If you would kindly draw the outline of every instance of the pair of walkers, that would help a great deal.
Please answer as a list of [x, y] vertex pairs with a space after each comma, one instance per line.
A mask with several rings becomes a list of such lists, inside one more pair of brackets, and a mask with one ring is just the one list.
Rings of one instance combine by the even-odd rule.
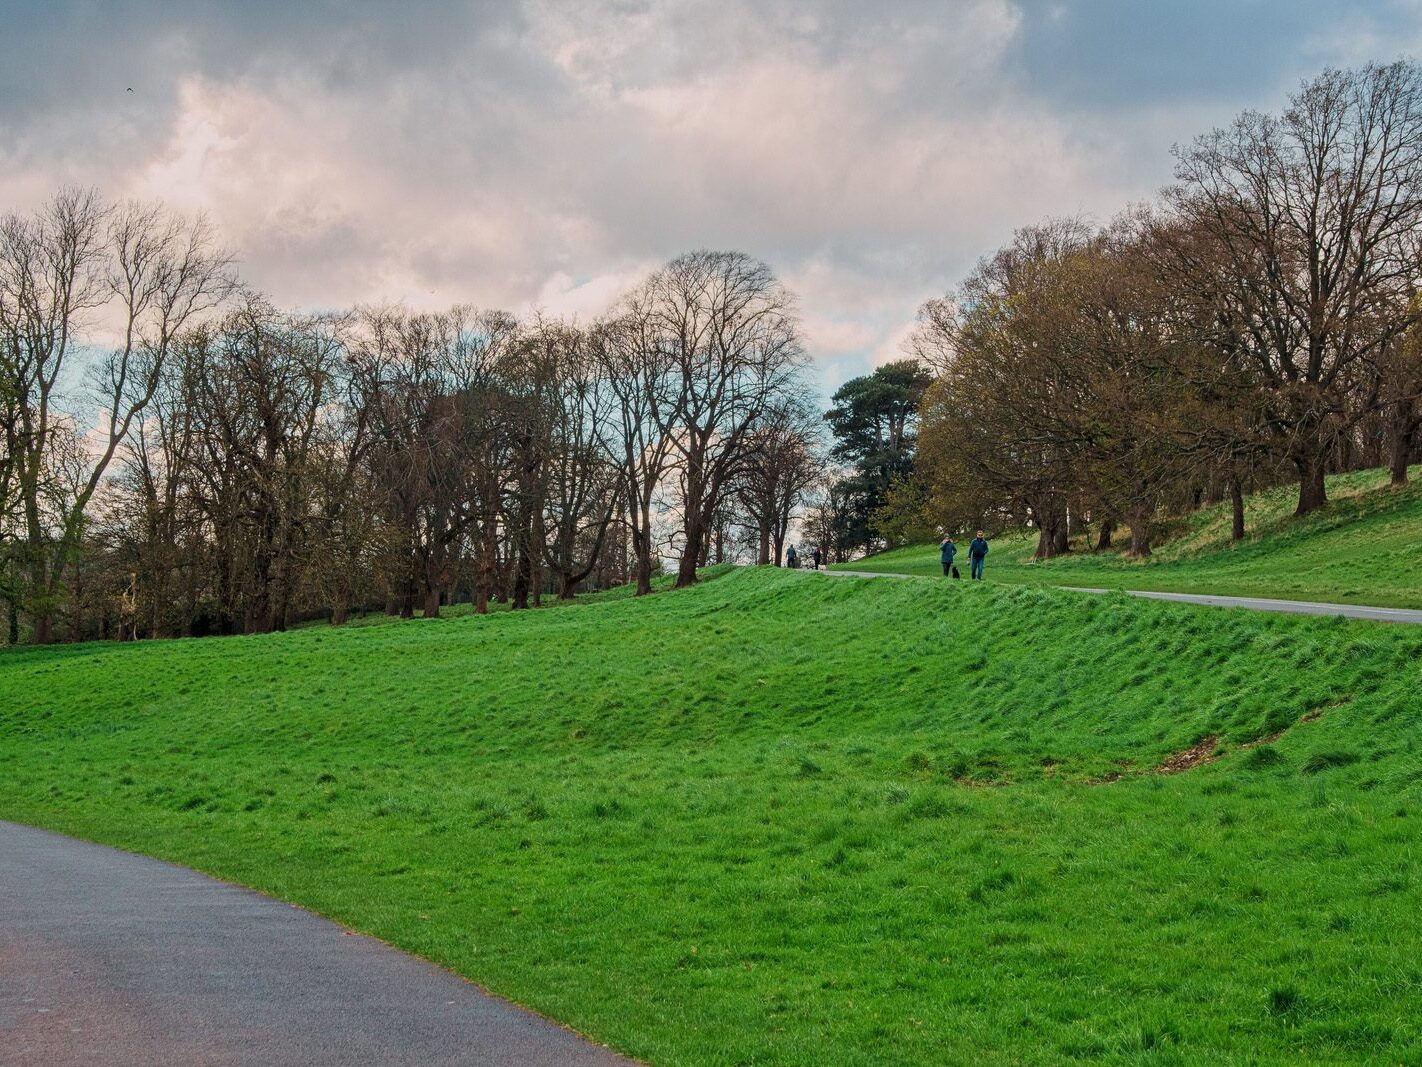
[[[975, 580], [982, 580], [986, 557], [989, 550], [989, 545], [982, 530], [977, 530], [975, 538], [970, 542], [968, 549], [971, 578]], [[954, 563], [958, 549], [951, 536], [946, 536], [940, 544], [940, 559], [945, 577], [959, 578], [960, 574]]]
[[[786, 554], [786, 567], [797, 570], [801, 564], [801, 557], [794, 545], [790, 545]], [[815, 546], [809, 551], [813, 569], [817, 570], [821, 567], [822, 555], [821, 547]]]

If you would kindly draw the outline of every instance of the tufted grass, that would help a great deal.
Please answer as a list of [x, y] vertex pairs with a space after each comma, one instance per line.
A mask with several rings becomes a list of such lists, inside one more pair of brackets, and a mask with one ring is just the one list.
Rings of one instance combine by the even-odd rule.
[[[0, 815], [188, 864], [309, 907], [448, 966], [637, 1057], [659, 1064], [1418, 1062], [1422, 1053], [1422, 628], [1202, 609], [1025, 587], [838, 579], [775, 570], [739, 570], [689, 590], [547, 611], [224, 639], [20, 650], [0, 654]], [[1201, 765], [1167, 775], [1154, 769], [1193, 748]]]
[[[1386, 470], [1370, 470], [1329, 478], [1330, 506], [1301, 520], [1292, 516], [1295, 489], [1285, 486], [1246, 498], [1247, 539], [1231, 544], [1229, 504], [1208, 507], [1162, 528], [1165, 539], [1145, 562], [1126, 558], [1121, 547], [1129, 543], [1129, 530], [1117, 534], [1117, 550], [1095, 553], [1085, 537], [1074, 539], [1071, 554], [1048, 561], [1032, 561], [1036, 536], [1014, 534], [996, 540], [988, 557], [987, 578], [996, 582], [1115, 588], [1309, 600], [1422, 609], [1422, 468], [1415, 469], [1411, 485], [1397, 490], [1388, 486]], [[841, 569], [941, 576], [937, 545], [917, 545], [889, 551], [837, 567]], [[960, 542], [960, 569], [966, 577], [966, 540]]]

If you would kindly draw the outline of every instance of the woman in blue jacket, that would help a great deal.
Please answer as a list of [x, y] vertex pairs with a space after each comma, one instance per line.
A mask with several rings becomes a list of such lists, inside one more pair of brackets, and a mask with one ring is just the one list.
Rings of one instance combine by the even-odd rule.
[[950, 576], [952, 572], [954, 559], [957, 551], [956, 545], [950, 536], [944, 538], [940, 546], [940, 561], [942, 565], [944, 576]]

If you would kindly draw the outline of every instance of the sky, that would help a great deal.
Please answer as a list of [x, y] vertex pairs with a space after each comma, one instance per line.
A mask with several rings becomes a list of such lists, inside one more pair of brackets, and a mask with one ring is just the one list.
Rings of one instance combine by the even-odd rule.
[[593, 318], [657, 264], [692, 248], [738, 249], [767, 261], [798, 296], [807, 346], [823, 391], [900, 356], [919, 304], [948, 290], [1018, 227], [1060, 214], [1105, 219], [1171, 181], [1173, 148], [1249, 109], [1278, 110], [1292, 89], [1324, 68], [1422, 54], [1422, 0], [935, 0], [875, 3], [864, 0], [491, 0], [482, 4], [449, 0], [0, 0], [6, 59], [0, 65], [0, 211], [33, 209], [61, 185], [92, 185], [110, 198], [158, 199], [179, 212], [206, 212], [239, 262], [242, 278], [285, 307], [326, 308], [397, 300], [424, 309], [459, 303]]

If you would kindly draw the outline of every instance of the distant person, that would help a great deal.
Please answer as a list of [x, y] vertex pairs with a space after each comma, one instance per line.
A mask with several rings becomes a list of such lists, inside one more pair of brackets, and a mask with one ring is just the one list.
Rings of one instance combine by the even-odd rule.
[[979, 529], [969, 547], [969, 554], [971, 566], [971, 579], [976, 580], [982, 580], [984, 568], [985, 559], [989, 551], [989, 545], [984, 536], [984, 532]]
[[956, 545], [951, 537], [945, 537], [942, 541], [940, 547], [940, 559], [945, 577], [957, 577], [957, 571], [953, 564], [956, 556], [957, 549]]
[[792, 544], [788, 549], [786, 555], [786, 566], [791, 569], [798, 569], [799, 565], [799, 558], [795, 547]]
[[811, 556], [814, 570], [818, 570], [820, 568], [822, 559], [822, 550], [819, 546], [815, 546], [812, 550]]

